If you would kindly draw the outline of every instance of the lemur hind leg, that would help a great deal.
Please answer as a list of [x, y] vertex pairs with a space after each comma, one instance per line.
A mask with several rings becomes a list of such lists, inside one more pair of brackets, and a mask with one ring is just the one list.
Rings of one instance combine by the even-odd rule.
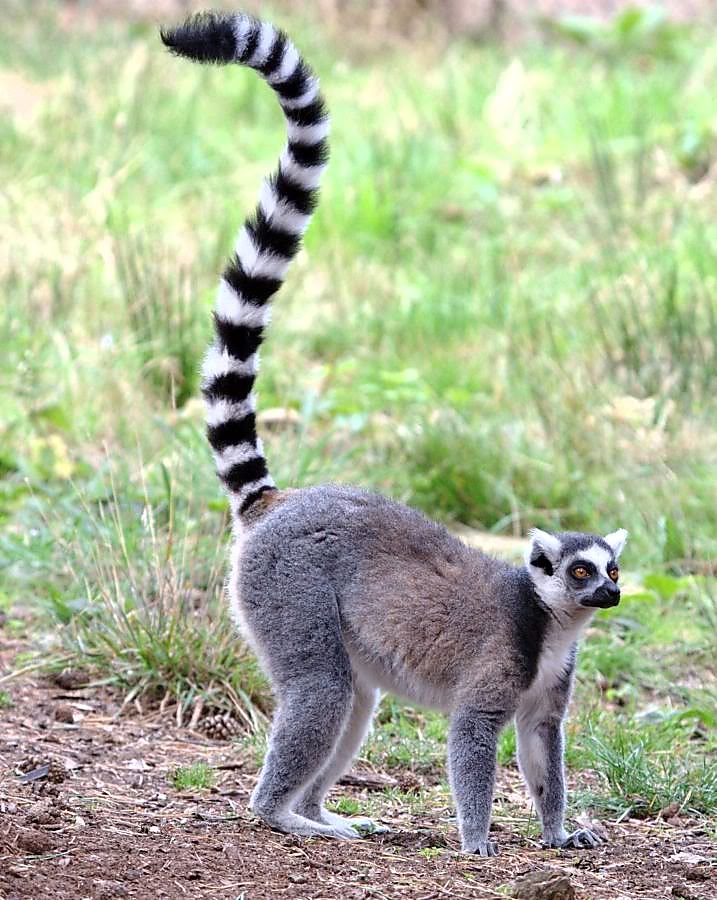
[[295, 808], [296, 813], [323, 824], [341, 827], [351, 827], [360, 831], [379, 833], [388, 831], [387, 827], [379, 825], [371, 819], [362, 817], [342, 817], [325, 809], [324, 802], [327, 793], [341, 775], [346, 771], [361, 745], [370, 726], [371, 720], [379, 698], [379, 691], [368, 687], [358, 682], [354, 682], [354, 700], [350, 715], [332, 757], [299, 799]]
[[316, 678], [297, 678], [291, 688], [285, 691], [275, 715], [269, 746], [260, 777], [250, 801], [251, 810], [267, 824], [281, 831], [304, 836], [322, 835], [329, 837], [349, 839], [357, 837], [357, 833], [350, 825], [322, 822], [292, 811], [296, 798], [331, 756], [334, 744], [339, 738], [351, 704], [351, 682], [319, 684]]
[[318, 579], [312, 581], [305, 572], [303, 578], [295, 577], [285, 596], [281, 583], [274, 597], [269, 587], [249, 610], [252, 630], [269, 669], [278, 704], [273, 723], [267, 753], [259, 780], [250, 801], [251, 810], [270, 826], [284, 832], [305, 836], [319, 835], [350, 840], [359, 836], [350, 825], [317, 821], [293, 811], [297, 800], [330, 760], [349, 719], [353, 702], [352, 672], [339, 627], [338, 612], [333, 591]]

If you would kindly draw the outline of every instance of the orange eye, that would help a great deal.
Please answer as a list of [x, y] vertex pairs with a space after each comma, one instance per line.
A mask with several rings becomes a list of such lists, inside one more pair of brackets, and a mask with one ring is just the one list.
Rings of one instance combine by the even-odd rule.
[[619, 577], [619, 568], [615, 567], [610, 569], [608, 573], [609, 576], [613, 582], [617, 582]]
[[587, 569], [583, 566], [576, 566], [572, 571], [573, 576], [579, 579], [584, 579], [588, 577], [589, 573]]

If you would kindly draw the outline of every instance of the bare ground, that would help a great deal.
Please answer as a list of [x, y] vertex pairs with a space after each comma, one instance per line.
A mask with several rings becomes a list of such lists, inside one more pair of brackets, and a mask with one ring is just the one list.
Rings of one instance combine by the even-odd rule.
[[[516, 770], [507, 767], [499, 775], [493, 831], [502, 855], [488, 860], [461, 855], [451, 809], [430, 775], [423, 778], [425, 803], [411, 804], [408, 794], [373, 796], [391, 833], [354, 842], [304, 840], [274, 833], [253, 819], [245, 805], [256, 776], [250, 754], [227, 742], [214, 741], [188, 729], [176, 728], [166, 714], [121, 715], [116, 697], [99, 690], [69, 690], [45, 679], [26, 676], [2, 684], [13, 700], [0, 719], [0, 898], [17, 898], [240, 898], [432, 898], [505, 897], [505, 886], [519, 876], [538, 869], [559, 869], [568, 874], [579, 899], [682, 897], [688, 900], [717, 899], [717, 850], [705, 822], [682, 817], [644, 821], [603, 821], [609, 843], [595, 851], [547, 851], [523, 835], [530, 814]], [[181, 793], [167, 779], [173, 768], [202, 759], [219, 768], [216, 787], [199, 793]], [[368, 800], [377, 773], [369, 774], [368, 782], [339, 787], [337, 793]], [[49, 775], [24, 784], [19, 773], [51, 763]], [[402, 788], [421, 787], [412, 773], [390, 773]], [[12, 641], [0, 647], [0, 660], [5, 670], [14, 655]]]

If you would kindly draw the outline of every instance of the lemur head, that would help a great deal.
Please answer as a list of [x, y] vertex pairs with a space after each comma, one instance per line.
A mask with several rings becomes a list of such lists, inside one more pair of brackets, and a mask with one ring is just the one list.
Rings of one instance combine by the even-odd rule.
[[534, 528], [530, 534], [531, 540], [526, 557], [526, 567], [536, 590], [542, 601], [552, 608], [567, 610], [574, 607], [605, 608], [617, 605], [620, 599], [618, 559], [627, 539], [627, 531], [620, 529], [603, 538], [595, 535], [571, 532], [552, 534]]

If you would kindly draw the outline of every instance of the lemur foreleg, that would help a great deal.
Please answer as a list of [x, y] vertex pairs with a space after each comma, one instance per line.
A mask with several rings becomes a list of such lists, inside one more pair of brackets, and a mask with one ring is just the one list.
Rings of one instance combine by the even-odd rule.
[[510, 719], [510, 713], [502, 710], [485, 711], [467, 706], [459, 708], [452, 717], [448, 740], [448, 765], [449, 777], [456, 804], [463, 851], [490, 857], [497, 854], [497, 844], [488, 840], [488, 834], [495, 779], [498, 736], [502, 727]]
[[519, 767], [528, 787], [542, 824], [542, 844], [547, 847], [594, 847], [603, 842], [601, 838], [589, 829], [579, 829], [569, 834], [565, 829], [566, 794], [564, 764], [564, 736], [563, 723], [570, 695], [572, 676], [575, 662], [562, 679], [542, 697], [538, 704], [519, 711], [516, 717], [516, 725]]

